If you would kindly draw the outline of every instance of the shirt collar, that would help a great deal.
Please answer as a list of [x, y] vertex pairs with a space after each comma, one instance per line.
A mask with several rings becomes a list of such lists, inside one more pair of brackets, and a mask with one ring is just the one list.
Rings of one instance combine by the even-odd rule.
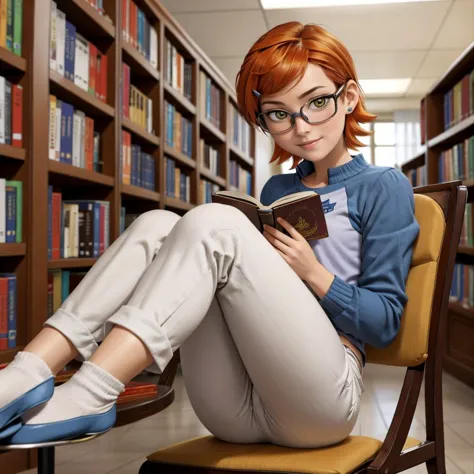
[[[331, 185], [348, 179], [358, 174], [366, 168], [370, 166], [365, 160], [362, 153], [360, 153], [352, 157], [350, 161], [342, 165], [332, 168], [328, 168], [328, 184]], [[315, 171], [315, 165], [310, 161], [304, 160], [296, 167], [296, 173], [300, 180], [309, 175]]]

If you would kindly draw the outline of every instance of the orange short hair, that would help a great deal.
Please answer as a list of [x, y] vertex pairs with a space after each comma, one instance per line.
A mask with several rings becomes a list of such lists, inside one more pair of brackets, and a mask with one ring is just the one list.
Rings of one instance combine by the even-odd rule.
[[[236, 78], [236, 92], [240, 113], [250, 125], [257, 126], [258, 100], [253, 93], [253, 89], [264, 95], [275, 94], [295, 81], [302, 80], [309, 62], [321, 67], [329, 78], [339, 87], [350, 79], [358, 81], [354, 63], [349, 51], [335, 36], [320, 26], [313, 24], [304, 25], [298, 22], [289, 22], [277, 26], [265, 33], [251, 48], [247, 54]], [[347, 115], [344, 131], [344, 137], [347, 148], [354, 149], [363, 145], [356, 136], [366, 136], [371, 134], [358, 124], [373, 121], [377, 116], [369, 113], [365, 108], [364, 101], [361, 95], [353, 113]], [[270, 163], [278, 159], [278, 165], [289, 159], [292, 155], [275, 144], [275, 148]], [[294, 155], [292, 168], [296, 167], [302, 159]]]

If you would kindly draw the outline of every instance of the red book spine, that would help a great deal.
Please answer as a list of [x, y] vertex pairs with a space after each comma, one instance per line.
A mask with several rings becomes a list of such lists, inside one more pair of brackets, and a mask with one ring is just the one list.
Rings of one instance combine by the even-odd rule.
[[105, 206], [102, 202], [100, 205], [100, 234], [99, 255], [102, 255], [105, 250]]
[[127, 40], [127, 17], [126, 12], [127, 14], [127, 0], [122, 0], [122, 35], [123, 39]]
[[52, 256], [52, 260], [61, 259], [60, 250], [61, 226], [61, 205], [62, 197], [61, 193], [54, 192], [52, 198]]
[[21, 85], [12, 84], [12, 100], [13, 104], [12, 109], [12, 145], [16, 147], [23, 147], [22, 127], [23, 105], [23, 89]]
[[0, 350], [8, 349], [8, 278], [4, 277], [0, 279]]
[[107, 56], [103, 54], [102, 58], [101, 71], [101, 99], [103, 102], [107, 102], [107, 74], [108, 66], [107, 68], [108, 61]]

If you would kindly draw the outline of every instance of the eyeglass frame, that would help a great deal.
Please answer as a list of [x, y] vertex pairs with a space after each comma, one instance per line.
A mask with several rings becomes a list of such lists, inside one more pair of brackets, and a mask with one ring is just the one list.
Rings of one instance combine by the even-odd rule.
[[[337, 114], [338, 110], [338, 99], [345, 87], [347, 83], [343, 83], [336, 92], [315, 97], [313, 97], [303, 104], [299, 112], [291, 113], [285, 110], [281, 109], [272, 109], [265, 112], [257, 112], [256, 117], [257, 122], [264, 133], [267, 132], [272, 135], [276, 135], [280, 134], [285, 133], [293, 129], [296, 123], [296, 118], [300, 117], [307, 123], [312, 125], [324, 123], [331, 119]], [[335, 104], [335, 110], [334, 114], [330, 117], [322, 121], [318, 122], [310, 122], [307, 116], [303, 113], [303, 109], [311, 102], [317, 98], [329, 98], [334, 100]], [[279, 132], [270, 132], [264, 125], [264, 120], [260, 117], [269, 113], [277, 111], [278, 110], [286, 112], [290, 117], [291, 123], [291, 127], [283, 131]], [[259, 101], [261, 94], [253, 90]], [[260, 110], [260, 103], [259, 108]]]

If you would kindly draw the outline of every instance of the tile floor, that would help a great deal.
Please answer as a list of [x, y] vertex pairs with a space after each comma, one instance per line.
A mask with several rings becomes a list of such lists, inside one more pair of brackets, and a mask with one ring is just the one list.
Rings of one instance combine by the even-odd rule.
[[[208, 433], [195, 416], [187, 397], [182, 378], [178, 376], [175, 383], [176, 397], [175, 402], [167, 409], [161, 413], [130, 425], [114, 429], [93, 441], [79, 445], [58, 448], [56, 454], [56, 474], [83, 474], [89, 472], [96, 474], [137, 474], [147, 455], [163, 446]], [[447, 467], [447, 474], [474, 474], [474, 390], [446, 373], [443, 378], [443, 394], [445, 410], [445, 432]], [[393, 367], [383, 367], [367, 364], [364, 373], [365, 390], [358, 422], [353, 433], [373, 436], [382, 439], [395, 409], [398, 394], [403, 380], [404, 370]], [[424, 440], [424, 404], [421, 394], [410, 435]], [[406, 472], [412, 474], [423, 474], [427, 472], [425, 467], [418, 466]], [[28, 470], [22, 474], [33, 474], [36, 470]]]

